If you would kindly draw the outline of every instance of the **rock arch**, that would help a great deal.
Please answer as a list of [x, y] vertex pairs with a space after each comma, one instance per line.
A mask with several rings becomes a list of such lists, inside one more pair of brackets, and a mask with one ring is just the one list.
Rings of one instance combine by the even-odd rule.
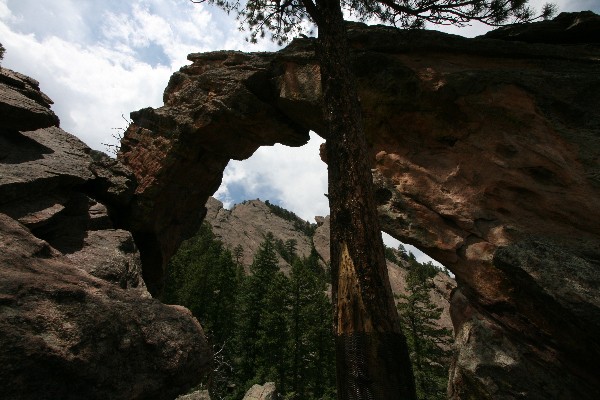
[[[600, 301], [596, 290], [600, 283], [600, 85], [598, 78], [600, 52], [597, 46], [524, 43], [485, 38], [467, 39], [432, 31], [405, 32], [386, 27], [351, 24], [350, 31], [356, 73], [375, 173], [383, 230], [400, 240], [417, 246], [451, 269], [460, 285], [451, 300], [458, 350], [451, 373], [451, 398], [597, 398], [600, 394], [597, 361], [600, 355]], [[133, 170], [139, 183], [126, 222], [141, 250], [146, 283], [152, 292], [160, 292], [163, 267], [184, 238], [193, 233], [206, 212], [202, 206], [219, 185], [228, 160], [247, 158], [260, 146], [276, 143], [297, 146], [307, 142], [309, 129], [322, 134], [319, 76], [311, 39], [299, 39], [277, 53], [218, 52], [189, 55], [190, 64], [173, 75], [164, 93], [164, 107], [135, 111], [121, 147], [120, 160]], [[584, 19], [591, 32], [600, 32], [598, 15], [562, 15], [548, 28], [556, 31], [557, 24]]]

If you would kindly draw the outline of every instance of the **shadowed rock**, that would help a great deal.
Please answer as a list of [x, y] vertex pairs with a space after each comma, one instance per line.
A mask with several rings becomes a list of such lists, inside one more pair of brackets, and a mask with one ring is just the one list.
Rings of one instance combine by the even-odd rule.
[[135, 181], [130, 171], [117, 161], [92, 151], [79, 140], [58, 127], [58, 118], [48, 109], [51, 102], [38, 88], [35, 80], [3, 68], [0, 72], [0, 258], [0, 397], [8, 399], [171, 399], [198, 383], [208, 367], [211, 353], [201, 327], [189, 311], [181, 307], [166, 306], [151, 298], [143, 281], [140, 256], [131, 233], [119, 228], [135, 187]]
[[562, 43], [566, 44], [573, 43], [593, 43], [600, 44], [600, 16], [590, 11], [567, 13], [566, 12], [560, 13], [553, 21], [543, 21], [527, 24], [515, 24], [506, 26], [487, 33], [482, 37], [496, 39], [520, 41], [534, 43], [552, 43], [550, 44]]
[[[600, 112], [600, 49], [580, 42], [598, 36], [597, 28], [564, 46], [556, 38], [545, 44], [477, 38], [467, 39], [432, 31], [400, 31], [389, 27], [348, 24], [353, 60], [375, 176], [382, 226], [391, 236], [420, 248], [455, 272], [460, 289], [456, 294], [454, 327], [459, 339], [450, 388], [453, 398], [511, 398], [546, 399], [554, 387], [560, 398], [597, 399], [600, 395], [596, 361], [600, 357], [598, 304], [589, 290], [596, 285], [600, 268]], [[186, 236], [193, 232], [205, 214], [202, 206], [219, 185], [227, 160], [246, 158], [260, 146], [279, 142], [290, 145], [302, 145], [310, 128], [323, 136], [323, 124], [320, 115], [319, 67], [315, 60], [313, 39], [301, 39], [277, 53], [246, 54], [227, 52], [190, 55], [191, 64], [174, 74], [165, 92], [165, 106], [131, 114], [134, 122], [125, 135], [120, 159], [133, 170], [139, 183], [134, 197], [130, 225], [141, 251], [146, 280], [152, 292], [160, 292], [165, 263]], [[566, 16], [534, 26], [538, 32], [555, 32]], [[583, 13], [568, 17], [592, 20], [598, 17]]]
[[207, 367], [209, 351], [200, 326], [189, 311], [180, 307], [166, 306], [150, 298], [141, 298], [138, 291], [122, 290], [117, 286], [89, 275], [68, 258], [63, 256], [43, 241], [34, 237], [26, 228], [7, 216], [0, 214], [0, 350], [2, 390], [4, 398], [17, 399], [52, 398], [57, 399], [135, 399], [171, 399], [198, 379]]
[[39, 82], [29, 77], [14, 71], [4, 68], [0, 69], [0, 118], [3, 130], [15, 130], [24, 131], [53, 126], [58, 126], [59, 122], [58, 118], [50, 109], [50, 105], [53, 104], [52, 100], [39, 90]]

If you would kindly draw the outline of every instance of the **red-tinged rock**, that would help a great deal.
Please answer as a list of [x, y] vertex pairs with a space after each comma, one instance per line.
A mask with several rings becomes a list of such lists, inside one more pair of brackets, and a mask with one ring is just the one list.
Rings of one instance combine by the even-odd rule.
[[[353, 23], [348, 26], [355, 70], [377, 189], [376, 195], [383, 229], [397, 239], [417, 246], [455, 272], [465, 310], [454, 324], [459, 337], [451, 384], [452, 399], [549, 398], [600, 399], [597, 360], [600, 356], [600, 306], [593, 288], [598, 288], [600, 267], [600, 81], [600, 51], [596, 45], [597, 28], [564, 46], [559, 38], [543, 44], [480, 38], [468, 39], [432, 31], [401, 31], [385, 26], [368, 27]], [[192, 64], [174, 75], [165, 93], [165, 107], [132, 113], [134, 123], [126, 133], [120, 159], [132, 169], [140, 183], [132, 207], [131, 226], [142, 256], [144, 272], [151, 292], [160, 291], [166, 261], [203, 217], [202, 205], [216, 189], [228, 160], [248, 157], [258, 146], [278, 142], [299, 146], [309, 128], [324, 136], [319, 108], [319, 77], [312, 39], [297, 40], [278, 53], [244, 54], [227, 52], [191, 55]], [[536, 37], [553, 36], [558, 26], [572, 26], [598, 18], [583, 12], [535, 25]]]

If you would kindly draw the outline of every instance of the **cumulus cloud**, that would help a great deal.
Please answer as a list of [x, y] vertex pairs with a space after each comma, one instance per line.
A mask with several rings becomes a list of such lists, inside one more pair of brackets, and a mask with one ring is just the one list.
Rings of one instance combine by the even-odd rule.
[[42, 88], [55, 102], [53, 109], [60, 117], [62, 127], [78, 136], [92, 148], [103, 149], [101, 143], [110, 140], [111, 128], [122, 127], [121, 114], [149, 105], [158, 105], [162, 94], [162, 87], [170, 74], [170, 69], [162, 66], [154, 68], [122, 52], [97, 45], [85, 46], [52, 36], [40, 40], [34, 35], [18, 35], [8, 30], [0, 23], [0, 34], [3, 38], [7, 51], [4, 66], [14, 69], [38, 79]]

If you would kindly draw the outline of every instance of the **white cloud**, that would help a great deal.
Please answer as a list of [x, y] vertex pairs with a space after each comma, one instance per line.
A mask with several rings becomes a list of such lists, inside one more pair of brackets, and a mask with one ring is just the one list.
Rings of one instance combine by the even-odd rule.
[[11, 11], [6, 3], [6, 0], [0, 0], [0, 19], [3, 20], [14, 20], [14, 17]]
[[85, 46], [64, 40], [54, 36], [39, 40], [33, 35], [18, 35], [6, 29], [5, 25], [0, 23], [0, 34], [3, 38], [7, 50], [5, 66], [20, 71], [41, 81], [41, 87], [55, 102], [53, 109], [61, 119], [61, 127], [75, 134], [93, 148], [104, 149], [101, 143], [110, 140], [111, 128], [123, 127], [122, 114], [149, 105], [159, 106], [164, 85], [171, 72], [167, 67], [154, 68], [133, 58], [128, 54], [97, 45]]
[[19, 71], [40, 81], [41, 89], [55, 101], [53, 109], [61, 119], [61, 127], [79, 137], [92, 148], [105, 150], [103, 143], [117, 143], [111, 136], [116, 128], [126, 126], [121, 115], [148, 106], [157, 107], [162, 105], [162, 94], [171, 74], [187, 62], [186, 57], [191, 52], [216, 50], [227, 46], [239, 49], [264, 50], [272, 44], [251, 47], [245, 42], [242, 34], [236, 30], [234, 18], [224, 18], [224, 14], [202, 4], [193, 4], [186, 0], [139, 0], [128, 2], [109, 0], [102, 2], [63, 0], [44, 2], [32, 0], [0, 0], [0, 36], [6, 51], [3, 66]]
[[277, 144], [271, 147], [261, 147], [249, 159], [242, 161], [231, 161], [225, 171], [222, 185], [215, 195], [229, 207], [234, 203], [246, 199], [260, 198], [262, 200], [268, 200], [292, 211], [304, 219], [312, 221], [316, 215], [325, 215], [329, 214], [328, 201], [325, 195], [327, 191], [327, 171], [326, 166], [319, 158], [319, 147], [323, 139], [311, 132], [311, 139], [308, 144], [298, 148], [289, 147]]

